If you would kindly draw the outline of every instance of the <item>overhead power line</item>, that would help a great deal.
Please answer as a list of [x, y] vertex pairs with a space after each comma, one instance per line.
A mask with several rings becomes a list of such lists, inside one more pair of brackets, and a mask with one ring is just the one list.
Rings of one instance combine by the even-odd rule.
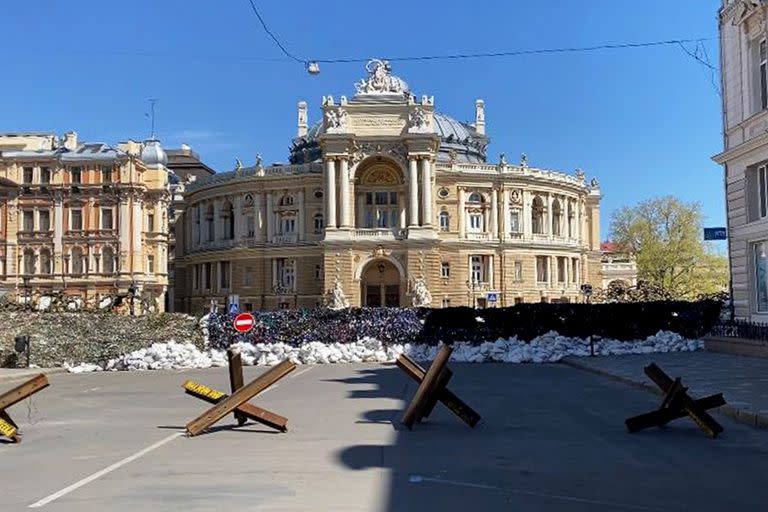
[[260, 14], [253, 0], [248, 0], [254, 13], [258, 19], [266, 33], [270, 36], [283, 53], [290, 58], [300, 63], [306, 63], [306, 60], [297, 57], [287, 50], [281, 42], [271, 31], [266, 24], [264, 20]]

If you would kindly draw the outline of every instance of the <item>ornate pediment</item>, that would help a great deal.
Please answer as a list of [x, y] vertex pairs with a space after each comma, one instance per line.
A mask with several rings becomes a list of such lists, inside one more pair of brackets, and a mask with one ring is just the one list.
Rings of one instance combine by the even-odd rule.
[[408, 91], [408, 87], [403, 80], [391, 74], [391, 66], [387, 60], [372, 59], [367, 62], [365, 68], [368, 73], [368, 77], [354, 84], [358, 95], [383, 94], [400, 94], [405, 95]]
[[400, 183], [400, 179], [398, 174], [388, 166], [384, 165], [375, 165], [365, 171], [361, 178], [360, 183], [363, 185], [395, 185]]

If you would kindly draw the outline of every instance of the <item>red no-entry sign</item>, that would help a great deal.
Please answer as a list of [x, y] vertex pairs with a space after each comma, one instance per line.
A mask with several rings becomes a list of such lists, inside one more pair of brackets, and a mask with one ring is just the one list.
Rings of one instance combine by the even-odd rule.
[[239, 332], [246, 332], [253, 328], [255, 324], [255, 318], [249, 313], [241, 313], [235, 317], [234, 322], [234, 328]]

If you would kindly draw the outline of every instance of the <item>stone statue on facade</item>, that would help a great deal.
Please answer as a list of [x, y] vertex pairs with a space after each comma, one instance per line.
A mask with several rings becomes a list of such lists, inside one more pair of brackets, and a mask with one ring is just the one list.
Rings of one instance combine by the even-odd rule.
[[409, 113], [409, 133], [426, 133], [430, 132], [428, 114], [423, 109], [416, 107]]
[[369, 75], [367, 79], [361, 79], [360, 82], [355, 83], [355, 87], [358, 94], [392, 94], [390, 93], [402, 94], [406, 92], [404, 88], [403, 83], [400, 79], [391, 75], [391, 67], [388, 61], [384, 61], [377, 59], [372, 59], [366, 64], [365, 68]]
[[520, 167], [526, 168], [528, 167], [527, 160], [527, 156], [524, 152], [522, 155], [521, 153], [521, 158]]
[[590, 183], [590, 186], [593, 188], [597, 188], [599, 187], [599, 183], [597, 179], [593, 177]]
[[339, 279], [336, 278], [333, 289], [329, 290], [326, 298], [327, 308], [335, 310], [349, 308], [349, 303], [343, 291], [342, 285]]
[[432, 297], [423, 279], [419, 279], [414, 283], [414, 287], [412, 295], [412, 303], [414, 307], [429, 307], [432, 301]]
[[577, 169], [575, 175], [576, 173], [576, 178], [581, 182], [583, 183], [585, 179], [585, 174], [582, 169]]
[[499, 165], [504, 166], [508, 165], [507, 164], [506, 155], [503, 153], [501, 153], [499, 157]]
[[345, 109], [338, 109], [336, 110], [328, 110], [325, 112], [326, 132], [329, 133], [345, 133], [347, 130], [347, 114]]

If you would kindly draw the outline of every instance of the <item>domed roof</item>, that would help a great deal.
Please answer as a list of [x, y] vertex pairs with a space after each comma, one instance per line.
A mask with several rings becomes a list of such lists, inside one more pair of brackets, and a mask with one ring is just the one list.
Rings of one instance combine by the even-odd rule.
[[[478, 134], [474, 127], [439, 112], [434, 112], [434, 129], [436, 134], [440, 136], [441, 142], [437, 157], [439, 161], [449, 161], [454, 153], [456, 162], [473, 163], [485, 163], [488, 140], [486, 136]], [[306, 135], [294, 139], [290, 152], [289, 160], [291, 164], [299, 164], [322, 161], [322, 152], [317, 138], [322, 134], [322, 122], [319, 122], [310, 127]]]
[[161, 145], [159, 140], [155, 139], [147, 139], [144, 143], [144, 147], [141, 153], [141, 160], [148, 166], [157, 166], [159, 165], [165, 167], [167, 164], [168, 159], [166, 154]]

